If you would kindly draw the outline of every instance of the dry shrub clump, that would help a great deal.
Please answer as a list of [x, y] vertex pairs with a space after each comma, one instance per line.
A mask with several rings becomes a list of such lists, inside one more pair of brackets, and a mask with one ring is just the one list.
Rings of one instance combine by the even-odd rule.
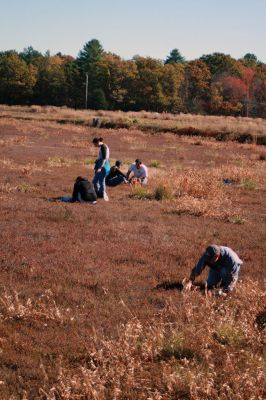
[[60, 310], [55, 301], [52, 291], [48, 289], [37, 299], [26, 298], [28, 299], [22, 299], [17, 292], [11, 293], [4, 293], [0, 298], [0, 319], [5, 320], [44, 320], [48, 321], [50, 320], [54, 320], [62, 323], [71, 318], [68, 318], [68, 312]]
[[26, 136], [17, 136], [7, 139], [0, 139], [0, 146], [11, 146], [17, 144], [21, 145], [22, 144], [26, 141]]
[[70, 147], [75, 148], [80, 148], [87, 149], [90, 153], [91, 154], [95, 153], [95, 150], [93, 146], [86, 140], [76, 139], [71, 140], [73, 141], [63, 141], [63, 144]]
[[0, 193], [8, 194], [9, 193], [13, 193], [17, 190], [17, 186], [11, 185], [10, 183], [6, 183], [4, 184], [0, 184]]
[[186, 213], [199, 216], [201, 215], [225, 219], [233, 213], [232, 203], [227, 196], [217, 173], [217, 170], [212, 169], [208, 170], [199, 171], [195, 169], [190, 169], [177, 176], [174, 180], [174, 184], [176, 195], [175, 212], [180, 213]]
[[79, 162], [76, 160], [65, 158], [66, 157], [52, 156], [54, 157], [49, 157], [47, 162], [48, 166], [53, 167], [67, 167], [77, 163]]
[[133, 188], [130, 197], [143, 200], [172, 200], [175, 208], [170, 211], [179, 214], [185, 213], [200, 216], [208, 216], [226, 220], [233, 223], [244, 223], [244, 219], [241, 216], [240, 211], [236, 206], [230, 197], [223, 182], [228, 181], [239, 185], [245, 189], [255, 189], [257, 176], [251, 169], [247, 169], [243, 167], [225, 165], [218, 168], [200, 169], [191, 168], [178, 173], [173, 170], [161, 172], [153, 177], [154, 178], [150, 188], [137, 187]]
[[48, 379], [40, 391], [42, 399], [78, 399], [85, 398], [98, 400], [111, 399], [124, 400], [143, 399], [159, 399], [170, 400], [174, 399], [213, 400], [237, 399], [242, 400], [256, 400], [265, 398], [266, 376], [265, 372], [266, 362], [263, 346], [265, 335], [260, 332], [255, 324], [256, 316], [265, 300], [265, 293], [254, 282], [248, 281], [244, 284], [239, 284], [237, 298], [229, 298], [226, 302], [216, 298], [203, 297], [199, 292], [185, 293], [180, 299], [181, 307], [174, 306], [170, 301], [162, 313], [146, 324], [135, 318], [120, 327], [118, 337], [114, 339], [101, 338], [95, 334], [92, 340], [92, 346], [85, 357], [87, 361], [76, 370], [71, 370], [61, 362], [56, 383], [50, 386]]
[[20, 164], [18, 164], [14, 161], [10, 159], [4, 159], [0, 160], [0, 167], [4, 168], [2, 169], [14, 170], [19, 172], [23, 174], [24, 175], [30, 175], [35, 172], [39, 172], [44, 170], [44, 168], [36, 164], [36, 163], [34, 160], [32, 163], [30, 162], [24, 165]]

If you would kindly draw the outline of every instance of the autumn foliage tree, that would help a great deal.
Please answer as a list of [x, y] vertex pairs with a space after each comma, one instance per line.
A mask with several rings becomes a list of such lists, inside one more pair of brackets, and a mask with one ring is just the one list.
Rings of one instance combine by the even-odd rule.
[[28, 65], [24, 60], [20, 58], [16, 52], [6, 52], [1, 54], [0, 55], [0, 102], [10, 104], [21, 104], [30, 102], [33, 93], [33, 89], [36, 82], [37, 76], [37, 72], [35, 67], [31, 64]]
[[195, 60], [186, 61], [178, 49], [173, 49], [167, 57], [165, 61], [147, 57], [136, 56], [129, 60], [122, 59], [118, 55], [106, 52], [100, 42], [96, 39], [92, 39], [85, 44], [76, 58], [58, 53], [52, 56], [48, 50], [44, 55], [30, 46], [19, 53], [13, 50], [0, 53], [0, 102], [10, 104], [32, 104], [66, 106], [77, 108], [85, 108], [85, 102], [86, 80], [88, 89], [87, 104], [88, 108], [97, 109], [125, 110], [142, 110], [173, 113], [184, 112], [206, 114], [254, 116], [266, 117], [266, 65], [259, 61], [253, 53], [247, 53], [244, 57], [237, 60], [226, 54], [220, 53], [207, 54]]

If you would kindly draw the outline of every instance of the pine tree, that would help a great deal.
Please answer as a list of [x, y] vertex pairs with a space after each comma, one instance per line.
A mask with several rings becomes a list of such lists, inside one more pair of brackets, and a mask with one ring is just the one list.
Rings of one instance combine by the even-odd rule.
[[178, 49], [173, 49], [170, 53], [170, 55], [166, 58], [165, 63], [166, 64], [184, 64], [186, 60], [185, 59], [181, 54]]

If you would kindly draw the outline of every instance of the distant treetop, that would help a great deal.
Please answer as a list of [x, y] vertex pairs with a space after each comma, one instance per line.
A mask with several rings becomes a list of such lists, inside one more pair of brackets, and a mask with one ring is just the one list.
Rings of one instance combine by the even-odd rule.
[[184, 57], [183, 57], [178, 49], [173, 49], [170, 53], [170, 55], [166, 58], [165, 63], [166, 64], [184, 64], [186, 61]]

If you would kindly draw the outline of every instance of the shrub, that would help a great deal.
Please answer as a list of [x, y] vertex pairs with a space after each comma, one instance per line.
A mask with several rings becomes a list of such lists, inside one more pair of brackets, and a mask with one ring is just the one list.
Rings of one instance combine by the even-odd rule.
[[143, 200], [151, 200], [153, 197], [152, 193], [148, 190], [145, 188], [141, 186], [135, 186], [134, 188], [133, 186], [132, 192], [130, 195], [131, 198]]
[[229, 216], [228, 218], [228, 222], [235, 224], [243, 224], [245, 223], [245, 219], [244, 219], [239, 215], [232, 215], [234, 216]]
[[171, 188], [162, 184], [159, 184], [154, 190], [153, 195], [154, 199], [159, 201], [162, 200], [172, 200], [174, 196]]
[[150, 167], [156, 168], [160, 167], [161, 164], [159, 160], [152, 160], [150, 164]]
[[214, 333], [214, 338], [220, 343], [226, 345], [233, 345], [237, 346], [243, 344], [245, 339], [243, 332], [239, 329], [227, 323], [226, 323], [219, 325]]
[[35, 188], [27, 183], [21, 183], [21, 184], [17, 186], [17, 190], [20, 192], [24, 193], [31, 192], [35, 190]]
[[89, 159], [85, 159], [84, 162], [85, 165], [94, 165], [95, 164], [95, 160]]
[[63, 157], [55, 156], [51, 157], [49, 157], [47, 162], [50, 167], [56, 167], [69, 166], [76, 163], [78, 162], [75, 160], [68, 159]]
[[245, 188], [243, 189], [254, 190], [256, 187], [256, 182], [254, 180], [250, 179], [246, 179], [241, 182], [241, 187]]
[[167, 359], [173, 357], [177, 359], [187, 358], [188, 359], [193, 358], [194, 353], [193, 352], [193, 351], [185, 346], [183, 337], [179, 335], [175, 335], [168, 340], [165, 340], [160, 355], [162, 359]]

